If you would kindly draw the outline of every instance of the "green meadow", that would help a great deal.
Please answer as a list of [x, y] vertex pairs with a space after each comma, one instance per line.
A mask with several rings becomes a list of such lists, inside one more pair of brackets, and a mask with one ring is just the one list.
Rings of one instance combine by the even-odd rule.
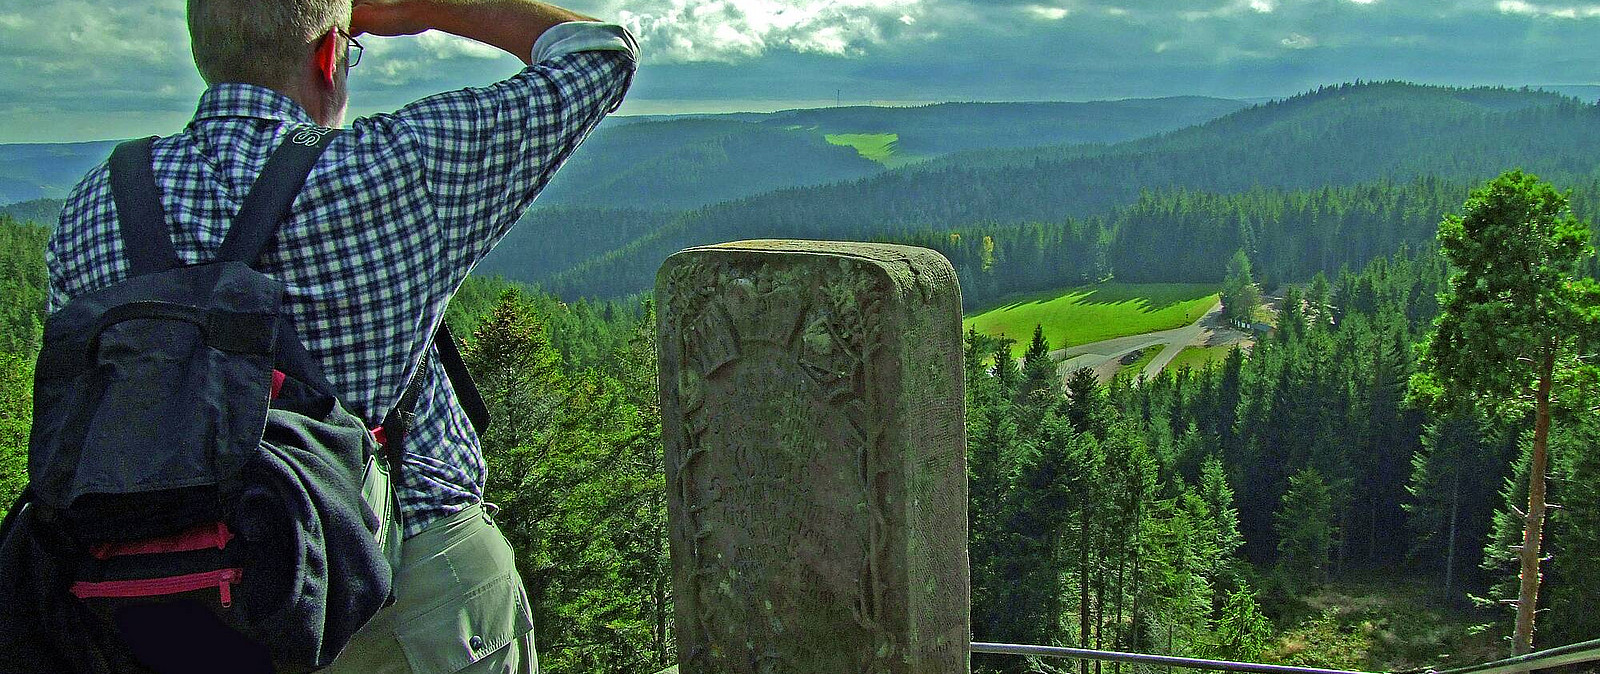
[[1117, 338], [1178, 328], [1195, 322], [1219, 301], [1217, 286], [1209, 284], [1138, 284], [1107, 283], [1090, 286], [1017, 296], [1003, 300], [1000, 306], [966, 317], [962, 327], [993, 335], [1002, 335], [1015, 339], [1012, 352], [1019, 357], [1026, 349], [1035, 325], [1041, 325], [1052, 350]]
[[1225, 360], [1234, 346], [1228, 345], [1226, 346], [1191, 346], [1186, 348], [1176, 356], [1168, 366], [1169, 370], [1176, 370], [1186, 365], [1193, 369], [1201, 369], [1213, 362]]
[[898, 151], [899, 135], [894, 133], [863, 134], [828, 134], [824, 136], [827, 142], [834, 145], [852, 147], [863, 158], [882, 164], [888, 168], [896, 168], [924, 158], [902, 154]]
[[1142, 354], [1134, 361], [1126, 365], [1121, 366], [1118, 372], [1119, 375], [1125, 375], [1137, 380], [1141, 373], [1166, 347], [1158, 345], [1143, 350]]

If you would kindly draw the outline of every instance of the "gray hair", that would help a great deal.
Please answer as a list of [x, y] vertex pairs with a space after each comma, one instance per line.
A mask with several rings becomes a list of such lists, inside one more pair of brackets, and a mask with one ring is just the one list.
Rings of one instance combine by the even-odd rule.
[[313, 44], [332, 28], [348, 26], [352, 10], [351, 0], [188, 0], [188, 24], [193, 55], [200, 74], [208, 84], [239, 82], [275, 87], [293, 83], [297, 71], [309, 63]]

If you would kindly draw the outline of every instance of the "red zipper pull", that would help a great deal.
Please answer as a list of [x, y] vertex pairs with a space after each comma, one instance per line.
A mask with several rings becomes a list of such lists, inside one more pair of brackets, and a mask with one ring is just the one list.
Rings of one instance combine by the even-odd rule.
[[225, 523], [221, 521], [217, 521], [217, 530], [216, 547], [220, 550], [225, 549], [228, 538], [228, 530]]
[[238, 574], [235, 570], [229, 569], [219, 572], [219, 578], [220, 599], [222, 608], [228, 608], [232, 606], [231, 583], [239, 581]]

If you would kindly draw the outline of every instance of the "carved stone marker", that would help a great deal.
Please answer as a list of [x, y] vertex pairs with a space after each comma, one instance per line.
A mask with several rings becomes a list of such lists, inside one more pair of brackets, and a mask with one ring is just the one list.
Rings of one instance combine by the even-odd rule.
[[970, 671], [964, 409], [960, 291], [950, 263], [931, 250], [893, 245], [789, 241], [749, 241], [685, 250], [667, 260], [657, 277], [661, 390], [679, 658], [682, 674], [954, 674]]

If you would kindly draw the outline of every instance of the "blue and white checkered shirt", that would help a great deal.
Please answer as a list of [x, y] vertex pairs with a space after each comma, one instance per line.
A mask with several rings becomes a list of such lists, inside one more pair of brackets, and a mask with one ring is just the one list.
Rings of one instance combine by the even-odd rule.
[[[397, 402], [460, 283], [525, 211], [556, 170], [604, 116], [620, 105], [637, 63], [636, 41], [618, 26], [585, 22], [558, 26], [545, 33], [534, 47], [534, 65], [495, 85], [429, 96], [394, 113], [360, 118], [326, 150], [257, 267], [287, 286], [286, 303], [302, 340], [346, 404], [375, 426]], [[297, 102], [273, 90], [244, 84], [218, 84], [202, 94], [195, 117], [182, 132], [154, 143], [154, 169], [178, 257], [189, 264], [212, 260], [250, 187], [284, 136], [314, 122]], [[482, 499], [486, 468], [479, 442], [436, 357], [424, 380], [398, 489], [408, 537]], [[79, 182], [66, 204], [47, 251], [51, 312], [73, 297], [124, 280], [127, 269], [105, 163]]]

